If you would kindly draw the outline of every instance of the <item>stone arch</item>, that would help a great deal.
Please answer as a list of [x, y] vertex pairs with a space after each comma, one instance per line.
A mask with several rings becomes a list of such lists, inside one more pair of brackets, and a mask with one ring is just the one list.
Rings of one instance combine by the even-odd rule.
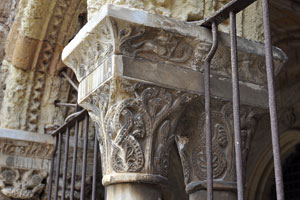
[[[268, 194], [268, 190], [271, 188], [270, 181], [271, 178], [274, 177], [273, 169], [274, 167], [273, 160], [272, 147], [270, 143], [269, 145], [265, 147], [264, 153], [261, 154], [257, 160], [256, 165], [253, 171], [249, 176], [249, 180], [247, 185], [246, 194], [247, 199], [252, 200], [252, 199], [261, 200], [265, 200]], [[290, 129], [281, 134], [280, 138], [281, 156], [283, 161], [292, 153], [296, 145], [300, 143], [300, 136], [299, 138], [300, 130], [298, 129]]]
[[[0, 96], [1, 108], [0, 127], [5, 128], [16, 129], [34, 132], [45, 133], [45, 129], [48, 125], [55, 124], [59, 125], [63, 123], [65, 117], [69, 112], [67, 108], [60, 109], [54, 106], [55, 101], [75, 103], [77, 97], [72, 94], [72, 89], [65, 79], [59, 76], [59, 72], [65, 67], [61, 60], [61, 52], [64, 47], [76, 34], [84, 24], [84, 19], [81, 19], [87, 8], [86, 1], [78, 0], [20, 0], [18, 4], [18, 11], [7, 38], [5, 50], [5, 57], [3, 61], [2, 68], [1, 88], [6, 89]], [[69, 76], [74, 76], [72, 71], [67, 69]]]

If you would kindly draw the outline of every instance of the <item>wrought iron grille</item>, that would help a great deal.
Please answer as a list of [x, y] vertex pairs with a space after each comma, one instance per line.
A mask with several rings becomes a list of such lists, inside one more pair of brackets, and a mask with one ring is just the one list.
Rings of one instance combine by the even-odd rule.
[[[190, 22], [198, 25], [207, 27], [211, 29], [213, 37], [213, 44], [205, 60], [204, 81], [205, 92], [206, 132], [206, 147], [207, 169], [207, 200], [213, 200], [212, 149], [211, 119], [210, 100], [210, 64], [218, 46], [218, 25], [228, 18], [230, 19], [231, 55], [232, 73], [233, 105], [234, 127], [234, 135], [236, 158], [237, 195], [239, 200], [244, 200], [244, 171], [242, 161], [240, 122], [240, 103], [237, 49], [236, 20], [236, 14], [254, 2], [256, 0], [233, 0], [210, 17], [200, 21]], [[284, 200], [284, 194], [279, 142], [277, 116], [274, 85], [273, 60], [271, 41], [269, 18], [269, 13], [268, 0], [262, 0], [265, 44], [265, 56], [267, 77], [269, 100], [270, 117], [274, 163], [275, 178], [276, 192], [277, 200]], [[84, 136], [84, 149], [83, 156], [82, 179], [84, 179], [86, 172], [86, 156], [88, 139], [88, 130], [89, 120], [87, 111], [83, 110], [78, 113], [64, 125], [52, 134], [58, 139], [55, 147], [56, 153], [52, 159], [50, 177], [50, 183], [51, 183], [55, 172], [54, 191], [54, 199], [57, 199], [59, 178], [59, 173], [61, 162], [61, 150], [62, 136], [66, 131], [66, 141], [63, 168], [63, 175], [62, 200], [64, 198], [67, 164], [70, 131], [71, 127], [75, 125], [75, 145], [73, 154], [72, 175], [71, 190], [70, 199], [73, 199], [77, 152], [78, 134], [78, 124], [83, 120], [85, 121]], [[94, 139], [94, 161], [92, 199], [95, 199], [96, 181], [96, 162], [98, 151], [98, 145], [96, 137]], [[85, 186], [82, 180], [80, 199], [84, 199]], [[48, 199], [51, 199], [52, 183], [50, 185]], [[56, 158], [56, 166], [54, 171], [54, 161]]]
[[[234, 138], [236, 158], [237, 195], [239, 200], [244, 199], [244, 173], [242, 161], [241, 141], [240, 124], [240, 104], [239, 83], [237, 49], [236, 18], [236, 14], [254, 2], [254, 0], [232, 0], [221, 9], [215, 13], [212, 17], [194, 23], [202, 26], [211, 27], [213, 39], [213, 44], [205, 60], [204, 77], [205, 97], [206, 127], [206, 147], [207, 169], [207, 200], [213, 200], [212, 148], [211, 122], [210, 99], [210, 63], [217, 49], [218, 43], [218, 34], [217, 36], [218, 25], [228, 18], [230, 19], [231, 54], [232, 74], [233, 109], [234, 127]], [[272, 145], [274, 161], [275, 180], [277, 200], [284, 200], [284, 194], [282, 172], [280, 153], [280, 149], [278, 133], [278, 127], [275, 95], [274, 82], [274, 74], [273, 57], [271, 41], [270, 25], [268, 0], [262, 0], [265, 47], [265, 55], [267, 79], [270, 116], [272, 139]]]
[[[86, 187], [85, 184], [87, 168], [87, 153], [89, 149], [88, 146], [89, 135], [92, 132], [89, 132], [89, 116], [87, 110], [81, 110], [71, 115], [66, 119], [66, 123], [52, 133], [52, 136], [56, 137], [56, 144], [54, 150], [53, 156], [51, 162], [49, 180], [48, 195], [48, 199], [58, 199], [58, 196], [61, 196], [61, 200], [65, 199], [67, 194], [66, 193], [67, 187], [70, 188], [69, 198], [70, 200], [74, 199], [75, 187], [75, 180], [78, 164], [81, 164], [81, 184], [80, 197], [81, 200], [85, 199], [85, 192]], [[95, 132], [94, 135], [94, 143], [92, 147], [93, 151], [93, 159], [92, 163], [93, 167], [92, 178], [92, 184], [91, 199], [95, 200], [96, 198], [97, 179], [97, 175], [98, 147], [98, 141]], [[69, 149], [72, 142], [73, 142], [72, 166], [68, 166], [69, 156]], [[71, 167], [71, 181], [70, 185], [67, 185], [67, 176], [69, 167]], [[81, 156], [77, 154], [79, 147], [83, 149], [82, 159], [81, 163], [77, 160]], [[82, 133], [83, 145], [80, 146], [79, 141], [79, 137]], [[70, 134], [74, 128], [74, 137], [73, 141], [71, 141]], [[59, 187], [61, 187], [61, 194], [59, 194]], [[61, 171], [62, 169], [62, 180], [60, 177]], [[64, 149], [62, 148], [64, 145]]]

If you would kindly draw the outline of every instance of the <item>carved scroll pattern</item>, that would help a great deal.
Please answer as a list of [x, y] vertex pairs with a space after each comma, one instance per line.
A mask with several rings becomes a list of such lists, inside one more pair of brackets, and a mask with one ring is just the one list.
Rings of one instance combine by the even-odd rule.
[[144, 58], [154, 61], [168, 62], [172, 63], [181, 64], [188, 63], [192, 60], [193, 56], [194, 47], [192, 41], [186, 41], [186, 38], [171, 32], [161, 31], [142, 26], [130, 26], [130, 28], [123, 28], [117, 27], [117, 22], [114, 23], [118, 33], [119, 45], [119, 51], [126, 55]]
[[[194, 101], [190, 107], [188, 107], [178, 126], [176, 140], [184, 172], [185, 183], [188, 184], [192, 181], [206, 180], [206, 157], [205, 134], [205, 114], [204, 110], [203, 99], [198, 99], [199, 101]], [[225, 181], [235, 181], [234, 140], [232, 108], [232, 103], [219, 100], [213, 100], [211, 107], [212, 135], [212, 149], [213, 155], [212, 160], [213, 174], [213, 178]], [[247, 158], [247, 153], [250, 147], [251, 139], [256, 127], [257, 119], [261, 113], [259, 110], [248, 106], [242, 106], [240, 112], [241, 128], [242, 150], [244, 163]]]
[[120, 98], [113, 93], [118, 91], [119, 96], [122, 92], [115, 88], [121, 85], [112, 84], [101, 87], [108, 89], [104, 98], [98, 98], [104, 94], [99, 89], [96, 96], [94, 94], [94, 99], [102, 99], [102, 103], [91, 100], [82, 105], [90, 111], [91, 118], [96, 121], [97, 125], [100, 129], [99, 137], [101, 145], [102, 155], [105, 155], [103, 169], [104, 173], [110, 173], [109, 166], [111, 166], [112, 170], [119, 173], [124, 172], [139, 172], [150, 168], [153, 173], [167, 176], [169, 161], [170, 144], [174, 143], [174, 132], [177, 123], [186, 103], [192, 99], [193, 95], [176, 91], [172, 91], [162, 88], [140, 84], [132, 84], [122, 81], [123, 92], [126, 91], [126, 98], [114, 102], [111, 98], [117, 99]]

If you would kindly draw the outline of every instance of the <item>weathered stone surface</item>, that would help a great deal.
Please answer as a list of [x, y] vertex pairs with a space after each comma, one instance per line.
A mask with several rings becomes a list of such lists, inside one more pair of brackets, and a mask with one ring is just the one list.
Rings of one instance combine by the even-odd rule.
[[40, 195], [45, 187], [45, 183], [44, 183], [48, 173], [44, 170], [28, 170], [14, 169], [2, 167], [0, 169], [0, 197], [2, 200], [5, 195], [4, 199], [29, 199], [36, 200], [40, 199]]
[[[134, 192], [135, 183], [166, 184], [168, 176], [170, 149], [176, 138], [178, 148], [182, 163], [187, 193], [194, 199], [204, 198], [205, 192], [206, 169], [204, 124], [203, 75], [203, 61], [211, 46], [211, 32], [205, 28], [136, 10], [109, 5], [104, 7], [83, 28], [63, 51], [63, 60], [75, 73], [79, 83], [78, 103], [89, 111], [90, 116], [97, 125], [102, 161], [103, 183], [109, 190], [109, 198], [120, 198], [120, 195], [134, 195], [130, 198], [143, 199], [143, 189]], [[212, 62], [212, 96], [217, 97], [212, 99], [213, 143], [213, 167], [215, 183], [214, 187], [216, 195], [225, 197], [229, 199], [236, 195], [235, 191], [236, 187], [232, 109], [231, 103], [223, 100], [231, 99], [230, 49], [228, 34], [221, 34], [219, 49]], [[264, 45], [239, 38], [238, 44], [242, 98], [242, 104], [248, 104], [241, 109], [242, 146], [245, 161], [255, 127], [254, 107], [267, 107], [267, 92], [265, 88]], [[280, 49], [274, 48], [275, 65], [277, 74], [286, 58], [284, 53]], [[160, 198], [161, 192], [153, 192], [154, 199]], [[123, 183], [132, 183], [125, 187]]]
[[[73, 69], [79, 81], [81, 81], [79, 88], [79, 103], [87, 95], [111, 77], [120, 76], [163, 85], [170, 87], [202, 94], [203, 92], [203, 87], [201, 79], [204, 59], [209, 50], [211, 43], [211, 34], [207, 29], [151, 14], [142, 11], [134, 10], [109, 5], [105, 7], [91, 20], [87, 24], [70, 43], [64, 50], [63, 55], [64, 62]], [[243, 103], [250, 104], [250, 103], [265, 107], [267, 106], [265, 99], [267, 94], [264, 88], [266, 78], [264, 64], [264, 48], [262, 44], [246, 40], [239, 38], [238, 43], [241, 87], [244, 87], [241, 91], [245, 92], [242, 98]], [[212, 93], [216, 96], [230, 99], [231, 95], [229, 91], [231, 86], [230, 77], [231, 77], [229, 37], [225, 34], [220, 34], [220, 45], [211, 65], [212, 75]], [[285, 59], [285, 55], [281, 50], [274, 48], [275, 66], [276, 74], [279, 71]], [[109, 55], [120, 54], [124, 57], [114, 57], [111, 60]]]
[[[157, 14], [169, 17], [175, 19], [185, 21], [194, 21], [203, 19], [211, 16], [215, 12], [224, 6], [230, 0], [161, 0], [153, 0], [145, 1], [139, 0], [135, 1], [127, 0], [120, 1], [116, 0], [106, 0], [102, 1], [94, 0], [88, 0], [87, 4], [88, 10], [88, 19], [90, 20], [101, 8], [107, 4], [111, 4], [129, 8], [134, 8], [139, 10], [143, 10], [153, 14]], [[258, 0], [237, 15], [237, 34], [242, 37], [249, 39], [258, 41], [263, 42], [264, 37], [263, 37], [262, 14], [262, 9], [261, 0]], [[219, 26], [221, 31], [229, 33], [229, 25], [228, 20]]]
[[20, 131], [13, 130], [9, 129], [0, 129], [0, 153], [1, 157], [0, 160], [0, 166], [32, 169], [45, 170], [49, 170], [49, 166], [51, 157], [53, 152], [55, 140], [53, 137], [46, 135], [42, 134], [37, 137], [35, 133]]
[[55, 107], [54, 102], [56, 101], [67, 102], [69, 97], [68, 93], [71, 87], [67, 81], [60, 77], [52, 76], [47, 76], [46, 74], [39, 72], [26, 71], [16, 68], [9, 64], [8, 70], [8, 74], [4, 84], [5, 84], [6, 89], [4, 93], [4, 99], [1, 110], [1, 121], [0, 123], [2, 128], [6, 128], [22, 130], [26, 130], [34, 132], [44, 133], [46, 125], [57, 124], [63, 124], [66, 109]]
[[14, 20], [17, 10], [19, 0], [12, 0], [8, 1], [1, 1], [0, 4], [0, 66], [4, 57], [4, 49], [6, 41], [7, 36], [10, 29]]
[[[200, 98], [188, 105], [178, 124], [176, 131], [176, 141], [183, 168], [184, 179], [186, 186], [186, 190], [192, 199], [201, 199], [206, 197], [205, 193], [206, 181], [206, 163], [205, 126], [205, 118], [204, 99]], [[216, 99], [212, 99], [211, 105], [212, 137], [212, 143], [213, 161], [212, 166], [214, 182], [214, 195], [221, 197], [222, 193], [217, 190], [227, 191], [228, 199], [235, 197], [236, 179], [234, 145], [233, 115], [232, 112], [232, 103], [227, 101], [223, 101]], [[243, 159], [243, 163], [246, 163], [251, 141], [256, 129], [257, 119], [262, 113], [268, 111], [248, 106], [242, 106], [240, 114], [241, 126], [241, 140]], [[223, 192], [225, 198], [226, 192]], [[246, 164], [244, 168], [246, 170]]]

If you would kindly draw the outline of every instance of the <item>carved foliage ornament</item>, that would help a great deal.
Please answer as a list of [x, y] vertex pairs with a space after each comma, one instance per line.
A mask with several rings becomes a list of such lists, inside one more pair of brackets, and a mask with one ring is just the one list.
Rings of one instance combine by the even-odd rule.
[[[153, 173], [167, 176], [169, 157], [170, 145], [174, 140], [174, 131], [180, 115], [184, 108], [185, 104], [192, 99], [192, 95], [176, 91], [172, 91], [154, 86], [149, 86], [141, 84], [129, 84], [129, 82], [121, 81], [127, 97], [116, 101], [110, 101], [114, 103], [108, 106], [107, 113], [104, 106], [108, 101], [100, 103], [104, 99], [109, 100], [112, 96], [116, 99], [120, 98], [110, 92], [116, 92], [121, 95], [123, 93], [116, 90], [115, 86], [103, 86], [109, 89], [109, 93], [106, 93], [106, 97], [100, 98], [104, 93], [99, 90], [96, 96], [93, 97], [93, 100], [83, 105], [89, 110], [92, 117], [100, 128], [101, 151], [105, 158], [103, 169], [104, 173], [109, 173], [108, 164], [114, 172], [142, 172], [148, 169]], [[98, 96], [98, 104], [95, 100]]]
[[[179, 128], [177, 132], [178, 135], [176, 140], [184, 171], [185, 183], [187, 184], [192, 180], [206, 180], [206, 167], [207, 163], [206, 158], [205, 129], [205, 115], [203, 102], [202, 98], [187, 109], [179, 125]], [[213, 151], [212, 161], [213, 175], [214, 179], [218, 179], [226, 181], [235, 181], [234, 148], [234, 140], [232, 108], [231, 103], [218, 100], [214, 100], [211, 105], [212, 137], [212, 153]], [[252, 107], [242, 106], [240, 111], [241, 123], [241, 133], [243, 157], [244, 162], [246, 160], [251, 138], [256, 126], [255, 114], [258, 114]], [[196, 176], [191, 176], [192, 173]]]
[[29, 170], [11, 169], [5, 168], [1, 168], [0, 177], [0, 190], [3, 196], [8, 197], [6, 198], [21, 199], [40, 199], [39, 196], [45, 187], [44, 180], [45, 180], [47, 176], [47, 171]]

